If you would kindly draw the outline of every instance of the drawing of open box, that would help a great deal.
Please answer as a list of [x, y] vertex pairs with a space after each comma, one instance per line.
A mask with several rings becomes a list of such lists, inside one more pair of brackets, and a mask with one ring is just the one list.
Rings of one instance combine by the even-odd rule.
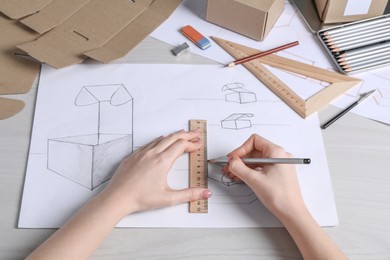
[[127, 90], [122, 84], [86, 86], [81, 89], [74, 102], [76, 106], [96, 110], [97, 115], [96, 132], [86, 135], [72, 136], [50, 139], [48, 139], [48, 169], [72, 181], [92, 190], [110, 179], [115, 171], [121, 160], [133, 151], [133, 98]]

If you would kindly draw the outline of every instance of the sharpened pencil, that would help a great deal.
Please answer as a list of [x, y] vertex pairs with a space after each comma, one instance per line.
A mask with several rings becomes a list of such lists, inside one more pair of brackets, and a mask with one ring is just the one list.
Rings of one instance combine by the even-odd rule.
[[264, 56], [269, 55], [282, 50], [298, 45], [299, 45], [299, 41], [295, 41], [272, 49], [259, 53], [240, 59], [237, 60], [226, 65], [226, 67], [232, 67], [236, 65], [256, 59]]

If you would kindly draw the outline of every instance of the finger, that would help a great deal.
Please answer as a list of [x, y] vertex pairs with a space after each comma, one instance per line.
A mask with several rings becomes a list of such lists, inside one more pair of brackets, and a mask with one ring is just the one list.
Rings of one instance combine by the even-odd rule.
[[147, 150], [151, 149], [157, 145], [157, 143], [163, 139], [163, 136], [161, 136], [148, 143], [138, 148], [135, 152], [136, 153], [146, 150]]
[[229, 161], [229, 169], [231, 173], [243, 181], [248, 184], [253, 182], [254, 179], [258, 179], [261, 178], [261, 174], [248, 167], [244, 164], [240, 158], [233, 156]]
[[159, 142], [159, 143], [156, 147], [156, 151], [159, 152], [161, 152], [165, 150], [170, 146], [178, 140], [181, 139], [188, 141], [195, 140], [199, 139], [200, 133], [199, 131], [193, 131], [185, 132], [184, 130], [180, 130], [180, 131], [173, 133], [169, 135]]
[[172, 192], [170, 193], [171, 199], [171, 203], [172, 205], [182, 203], [194, 201], [198, 200], [202, 200], [210, 198], [212, 195], [211, 191], [209, 189], [199, 188], [186, 188], [188, 189], [170, 191]]
[[175, 160], [181, 155], [185, 152], [194, 152], [200, 149], [203, 145], [203, 144], [200, 139], [194, 142], [188, 141], [189, 140], [180, 139], [173, 143], [164, 151], [163, 152], [165, 157], [169, 160]]
[[239, 147], [228, 154], [228, 156], [232, 156], [243, 157], [255, 150], [259, 152], [260, 156], [269, 157], [270, 157], [270, 155], [274, 149], [280, 149], [280, 147], [279, 146], [260, 136], [256, 134], [254, 134], [249, 138]]

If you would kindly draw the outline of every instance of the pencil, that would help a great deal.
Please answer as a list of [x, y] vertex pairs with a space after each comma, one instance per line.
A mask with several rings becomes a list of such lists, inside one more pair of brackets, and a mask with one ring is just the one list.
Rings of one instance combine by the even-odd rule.
[[368, 62], [363, 64], [359, 64], [351, 66], [344, 66], [342, 67], [343, 71], [347, 72], [351, 72], [359, 70], [367, 69], [368, 68], [377, 67], [389, 64], [390, 62], [390, 57], [386, 57], [386, 58], [378, 60]]
[[[241, 158], [242, 161], [246, 164], [309, 164], [311, 163], [311, 159], [307, 158]], [[226, 156], [222, 156], [224, 157], [219, 157], [214, 159], [208, 160], [209, 163], [220, 164], [224, 164], [228, 163], [228, 157]]]
[[237, 60], [226, 65], [226, 67], [232, 67], [239, 64], [253, 60], [282, 50], [298, 45], [300, 43], [297, 41], [295, 41], [272, 49], [259, 53], [243, 58]]
[[333, 29], [331, 29], [323, 33], [323, 35], [331, 35], [333, 36], [348, 33], [352, 30], [356, 32], [358, 30], [370, 28], [375, 28], [384, 24], [386, 24], [390, 22], [390, 17], [384, 17], [386, 18], [377, 19], [365, 22], [364, 23], [358, 22], [354, 24], [344, 26], [344, 27]]
[[365, 46], [352, 50], [348, 50], [344, 52], [336, 56], [338, 57], [350, 57], [356, 55], [364, 54], [374, 51], [380, 50], [386, 48], [386, 49], [390, 47], [390, 41], [386, 41], [388, 42], [384, 42], [375, 44], [369, 46]]
[[339, 62], [353, 60], [369, 56], [372, 57], [376, 57], [377, 55], [381, 55], [385, 53], [390, 53], [390, 46], [386, 46], [388, 47], [385, 47], [374, 49], [369, 50], [369, 48], [364, 48], [367, 49], [363, 52], [352, 53], [345, 52], [344, 55], [340, 55], [336, 58]]
[[387, 36], [389, 36], [390, 34], [390, 28], [388, 28], [388, 29], [377, 32], [365, 32], [364, 36], [360, 35], [352, 36], [348, 38], [337, 40], [329, 40], [327, 44], [330, 45], [334, 45], [338, 46], [345, 43], [360, 41], [363, 41], [367, 39], [376, 38]]
[[338, 52], [346, 50], [349, 50], [365, 46], [382, 42], [383, 41], [388, 41], [390, 40], [390, 36], [388, 34], [387, 36], [381, 37], [369, 37], [365, 40], [367, 41], [361, 40], [354, 42], [345, 43], [339, 46], [335, 47], [336, 46], [331, 46], [330, 48], [332, 52]]
[[348, 39], [352, 37], [363, 36], [363, 37], [368, 33], [372, 34], [380, 32], [385, 31], [389, 28], [389, 25], [383, 25], [381, 26], [376, 28], [370, 29], [366, 29], [355, 32], [353, 31], [346, 34], [345, 35], [333, 36], [327, 35], [329, 36], [322, 36], [322, 39], [325, 41], [323, 42], [337, 41], [337, 42], [341, 40]]
[[359, 99], [343, 110], [327, 122], [323, 125], [321, 127], [322, 129], [326, 129], [328, 127], [344, 115], [356, 106], [373, 93], [376, 91], [374, 90], [367, 92], [360, 94], [360, 95]]

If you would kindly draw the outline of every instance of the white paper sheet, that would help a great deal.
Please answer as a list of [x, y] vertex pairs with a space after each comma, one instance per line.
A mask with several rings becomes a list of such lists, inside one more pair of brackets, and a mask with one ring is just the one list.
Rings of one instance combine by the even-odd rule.
[[[194, 27], [206, 37], [214, 36], [261, 50], [266, 50], [295, 41], [300, 41], [299, 45], [277, 53], [277, 55], [307, 63], [325, 69], [334, 70], [335, 67], [330, 58], [316, 36], [309, 31], [300, 16], [290, 2], [286, 1], [285, 8], [282, 14], [263, 42], [256, 41], [220, 27], [205, 20], [206, 8], [207, 0], [201, 0], [193, 1], [189, 0], [184, 0], [183, 2], [167, 20], [150, 35], [155, 38], [176, 46], [185, 42], [189, 42], [192, 52], [227, 65], [232, 61], [232, 57], [228, 54], [212, 40], [212, 47], [205, 50], [200, 49], [190, 42], [179, 32], [180, 28], [188, 24]], [[390, 89], [390, 66], [350, 75], [363, 80], [363, 84], [354, 88], [335, 100], [332, 104], [341, 108], [345, 108], [358, 99], [359, 94], [375, 89], [382, 93]], [[390, 98], [376, 98], [370, 97], [351, 111], [371, 119], [390, 124], [390, 105], [384, 105], [390, 103]], [[297, 76], [285, 78], [282, 71], [276, 69], [272, 71], [305, 100], [314, 93], [313, 89], [318, 90], [324, 87], [323, 82], [315, 81]], [[376, 93], [378, 97], [384, 95]]]
[[[303, 196], [308, 207], [321, 226], [337, 225], [337, 217], [319, 123], [316, 114], [304, 121], [248, 72], [234, 68], [228, 69], [218, 65], [174, 65], [124, 64], [119, 65], [76, 65], [58, 70], [43, 65], [39, 86], [19, 224], [21, 228], [48, 228], [59, 227], [84, 203], [103, 188], [107, 182], [95, 187], [84, 180], [96, 180], [95, 174], [99, 173], [99, 180], [104, 180], [100, 170], [108, 167], [108, 163], [97, 164], [89, 156], [112, 160], [121, 155], [127, 146], [128, 152], [151, 141], [158, 136], [188, 128], [188, 119], [205, 119], [208, 123], [208, 158], [223, 156], [241, 144], [253, 133], [257, 133], [284, 147], [288, 151], [298, 157], [311, 157], [311, 165], [298, 165], [297, 170]], [[249, 188], [242, 184], [235, 184], [221, 174], [219, 167], [210, 165], [209, 186], [214, 195], [209, 201], [209, 214], [189, 214], [187, 204], [127, 216], [117, 227], [272, 227], [281, 225], [279, 221], [265, 209]], [[184, 155], [177, 160], [169, 175], [169, 184], [175, 189], [188, 187], [188, 155]], [[124, 148], [120, 138], [132, 136]], [[98, 135], [100, 142], [90, 141]], [[106, 139], [108, 132], [111, 139]]]

